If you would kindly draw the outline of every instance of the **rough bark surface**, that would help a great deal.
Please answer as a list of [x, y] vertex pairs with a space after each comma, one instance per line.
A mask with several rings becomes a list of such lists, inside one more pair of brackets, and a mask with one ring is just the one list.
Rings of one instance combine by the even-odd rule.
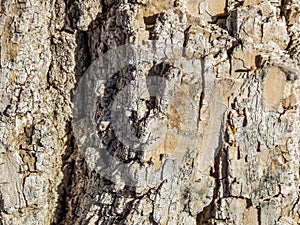
[[[167, 0], [163, 1], [153, 0], [0, 0], [0, 174], [0, 224], [8, 225], [23, 224], [128, 224], [132, 225], [147, 224], [161, 225], [186, 224], [193, 225], [208, 224], [295, 225], [300, 224], [300, 151], [299, 147], [300, 131], [300, 86], [299, 76], [300, 54], [300, 4], [298, 0]], [[98, 140], [105, 149], [124, 163], [132, 165], [130, 169], [137, 180], [142, 179], [139, 168], [152, 172], [144, 179], [154, 179], [151, 174], [158, 174], [158, 181], [149, 185], [127, 185], [121, 182], [113, 182], [100, 174], [76, 137], [74, 128], [80, 121], [72, 123], [75, 91], [83, 74], [98, 57], [127, 43], [136, 43], [148, 40], [157, 41], [166, 45], [156, 47], [163, 52], [169, 44], [183, 49], [182, 53], [187, 60], [201, 59], [202, 65], [174, 64], [153, 61], [123, 68], [101, 87], [96, 105], [95, 122], [98, 126]], [[123, 99], [132, 99], [128, 106], [131, 112], [130, 121], [137, 136], [141, 137], [151, 131], [158, 140], [148, 145], [153, 150], [144, 154], [137, 153], [120, 141], [111, 126], [109, 118], [117, 95], [129, 84], [138, 78], [144, 79], [150, 76], [158, 76], [177, 84], [167, 99], [126, 96]], [[175, 148], [184, 153], [175, 157], [180, 166], [178, 170], [173, 166], [174, 158], [170, 158]], [[97, 148], [89, 148], [88, 154], [98, 158]], [[85, 143], [94, 142], [85, 130]], [[95, 87], [87, 82], [83, 92]], [[178, 136], [180, 132], [192, 135]]]

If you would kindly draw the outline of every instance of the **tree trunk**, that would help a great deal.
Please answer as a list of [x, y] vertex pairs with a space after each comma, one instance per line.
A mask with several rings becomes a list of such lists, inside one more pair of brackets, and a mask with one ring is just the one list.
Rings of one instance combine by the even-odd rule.
[[132, 225], [149, 224], [161, 225], [186, 224], [192, 225], [209, 224], [293, 225], [300, 224], [300, 146], [300, 90], [299, 73], [300, 51], [300, 3], [296, 0], [271, 1], [261, 0], [128, 0], [124, 1], [108, 0], [1, 0], [0, 26], [1, 43], [0, 110], [0, 224], [128, 224]]

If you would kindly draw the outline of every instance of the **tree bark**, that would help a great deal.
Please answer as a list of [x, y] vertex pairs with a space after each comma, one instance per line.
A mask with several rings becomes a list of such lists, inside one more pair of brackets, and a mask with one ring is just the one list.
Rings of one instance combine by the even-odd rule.
[[299, 71], [300, 53], [300, 3], [296, 0], [273, 1], [259, 0], [162, 0], [102, 0], [1, 0], [0, 24], [0, 73], [0, 224], [162, 224], [212, 224], [291, 225], [300, 224], [300, 167], [299, 163], [300, 113], [299, 109], [300, 95]]

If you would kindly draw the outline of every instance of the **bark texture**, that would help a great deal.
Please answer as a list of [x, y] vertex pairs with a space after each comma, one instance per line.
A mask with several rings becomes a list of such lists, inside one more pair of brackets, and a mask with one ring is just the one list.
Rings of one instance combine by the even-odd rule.
[[[193, 225], [208, 224], [295, 225], [300, 224], [300, 107], [299, 65], [300, 61], [300, 4], [298, 0], [164, 0], [4, 0], [0, 0], [0, 172], [0, 224], [9, 225], [24, 224], [126, 224], [135, 225], [144, 224], [165, 225], [186, 224]], [[129, 185], [101, 176], [92, 159], [99, 157], [96, 147], [88, 149], [88, 157], [75, 133], [74, 127], [82, 121], [78, 120], [72, 124], [75, 91], [83, 74], [98, 57], [127, 43], [136, 43], [149, 40], [165, 44], [156, 48], [163, 51], [170, 45], [179, 47], [187, 60], [201, 59], [201, 65], [182, 64], [176, 65], [165, 61], [159, 62], [151, 61], [123, 68], [99, 88], [96, 109], [97, 139], [106, 150], [128, 166], [135, 178], [151, 185]], [[146, 154], [134, 151], [119, 140], [111, 124], [110, 118], [116, 97], [130, 84], [133, 94], [122, 97], [131, 100], [128, 104], [130, 123], [138, 138], [151, 133], [155, 141], [145, 145], [152, 150]], [[176, 84], [176, 87], [165, 86], [163, 93], [173, 92], [166, 97], [134, 96], [135, 81], [152, 76], [159, 77]], [[81, 133], [84, 143], [93, 143], [93, 136], [88, 130]], [[174, 157], [181, 166], [176, 170], [172, 154], [177, 148], [184, 154]], [[84, 95], [94, 84], [87, 83], [82, 91]], [[147, 176], [141, 172], [141, 168], [148, 172]], [[154, 174], [158, 176], [157, 182], [151, 183], [155, 179]]]

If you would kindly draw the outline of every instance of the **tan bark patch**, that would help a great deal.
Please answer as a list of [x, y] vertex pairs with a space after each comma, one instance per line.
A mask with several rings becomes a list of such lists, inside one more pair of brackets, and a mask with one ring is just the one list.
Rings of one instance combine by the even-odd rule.
[[244, 5], [245, 6], [253, 6], [257, 5], [261, 2], [263, 1], [261, 0], [245, 0]]
[[226, 4], [226, 0], [209, 0], [208, 3], [208, 12], [213, 16], [221, 14], [224, 14], [225, 12]]
[[252, 207], [251, 207], [245, 211], [245, 225], [258, 225], [258, 210]]
[[166, 0], [162, 1], [158, 0], [150, 0], [146, 3], [148, 4], [144, 7], [143, 8], [143, 15], [146, 17], [151, 16], [155, 14], [158, 14], [169, 9], [173, 8], [174, 6], [174, 0]]
[[267, 72], [266, 81], [265, 79], [263, 95], [264, 96], [265, 104], [269, 107], [276, 108], [280, 102], [281, 99], [284, 93], [284, 91], [286, 80], [284, 72], [282, 71], [277, 67], [271, 67]]
[[2, 36], [3, 36], [2, 43], [2, 48], [3, 53], [1, 54], [3, 59], [11, 61], [15, 61], [16, 58], [18, 54], [20, 49], [20, 45], [15, 43], [10, 40], [11, 38], [11, 34], [9, 32], [5, 32]]
[[202, 0], [188, 0], [187, 7], [188, 13], [189, 13], [194, 16], [195, 16], [199, 15], [199, 11], [200, 3], [204, 1]]
[[210, 16], [214, 16], [222, 14], [226, 13], [225, 12], [226, 4], [226, 0], [188, 0], [187, 7], [189, 13], [194, 16], [197, 16], [204, 13], [206, 11]]
[[180, 116], [176, 108], [171, 104], [170, 107], [170, 125], [175, 128], [180, 129], [181, 126], [180, 125], [181, 121]]

